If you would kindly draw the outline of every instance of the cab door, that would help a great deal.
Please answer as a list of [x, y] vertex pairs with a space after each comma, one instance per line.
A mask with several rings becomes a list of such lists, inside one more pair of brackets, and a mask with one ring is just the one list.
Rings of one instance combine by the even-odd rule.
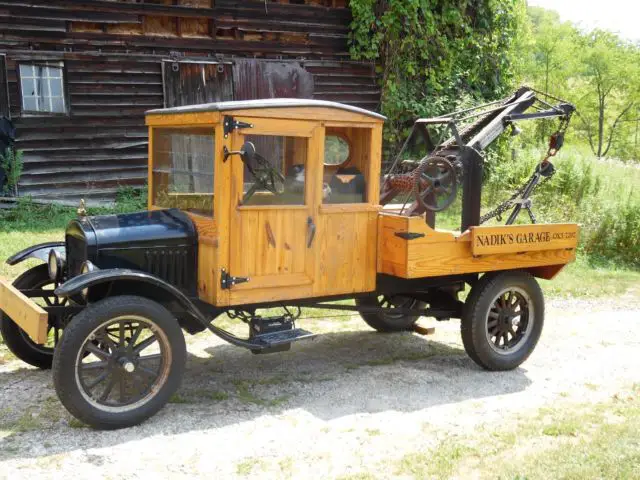
[[232, 163], [230, 185], [231, 200], [230, 211], [229, 275], [232, 281], [228, 285], [231, 305], [264, 302], [312, 296], [316, 274], [317, 220], [316, 215], [322, 192], [320, 152], [322, 133], [318, 122], [234, 117], [235, 121], [250, 124], [251, 128], [235, 129], [231, 135], [231, 143], [233, 151], [240, 151], [245, 142], [253, 142], [257, 156], [247, 165], [237, 153], [228, 157]]

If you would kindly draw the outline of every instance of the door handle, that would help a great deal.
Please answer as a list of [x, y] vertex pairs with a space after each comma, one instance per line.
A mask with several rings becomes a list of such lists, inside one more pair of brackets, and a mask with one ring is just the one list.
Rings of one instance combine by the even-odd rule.
[[307, 220], [307, 248], [311, 248], [313, 241], [315, 237], [316, 230], [316, 226], [311, 216], [309, 216]]

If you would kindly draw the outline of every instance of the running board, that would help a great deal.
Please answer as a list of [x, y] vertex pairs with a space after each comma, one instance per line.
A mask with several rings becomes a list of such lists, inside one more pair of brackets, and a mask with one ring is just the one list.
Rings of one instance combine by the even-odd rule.
[[311, 338], [317, 335], [313, 333], [299, 328], [287, 330], [265, 333], [257, 335], [253, 335], [249, 341], [252, 345], [250, 348], [253, 353], [257, 354], [272, 353], [290, 350], [292, 342]]

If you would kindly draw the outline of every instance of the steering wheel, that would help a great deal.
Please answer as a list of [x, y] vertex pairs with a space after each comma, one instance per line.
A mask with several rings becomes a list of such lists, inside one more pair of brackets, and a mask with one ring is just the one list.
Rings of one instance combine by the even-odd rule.
[[413, 189], [417, 202], [425, 209], [436, 212], [444, 210], [448, 207], [455, 201], [457, 190], [457, 177], [455, 167], [445, 158], [437, 156], [432, 156], [422, 160], [415, 172]]
[[[242, 155], [241, 157], [249, 172], [254, 178], [254, 183], [244, 195], [243, 202], [248, 201], [256, 191], [262, 188], [276, 195], [281, 194], [284, 190], [285, 178], [266, 158], [254, 152], [249, 156]], [[255, 166], [251, 165], [251, 160], [254, 160]]]

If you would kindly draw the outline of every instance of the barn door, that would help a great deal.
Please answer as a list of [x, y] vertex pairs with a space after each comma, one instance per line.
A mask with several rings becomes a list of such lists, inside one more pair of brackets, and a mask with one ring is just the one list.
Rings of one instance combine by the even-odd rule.
[[170, 61], [163, 61], [163, 86], [165, 107], [170, 107], [233, 100], [233, 79], [232, 66], [227, 63], [209, 62], [182, 62]]
[[314, 79], [312, 74], [308, 71], [297, 61], [277, 61], [253, 59], [246, 59], [236, 58], [233, 64], [234, 100], [246, 100], [272, 98], [312, 98], [314, 91]]

